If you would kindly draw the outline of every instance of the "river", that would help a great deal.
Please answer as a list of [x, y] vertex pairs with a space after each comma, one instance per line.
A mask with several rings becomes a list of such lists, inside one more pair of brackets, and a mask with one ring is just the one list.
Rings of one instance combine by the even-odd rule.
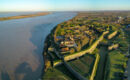
[[0, 80], [38, 80], [40, 77], [42, 72], [43, 66], [43, 59], [42, 54], [44, 42], [46, 37], [55, 26], [60, 23], [70, 19], [74, 17], [78, 13], [68, 12], [56, 12], [51, 14], [43, 16], [29, 18], [19, 19], [14, 20], [0, 21]]

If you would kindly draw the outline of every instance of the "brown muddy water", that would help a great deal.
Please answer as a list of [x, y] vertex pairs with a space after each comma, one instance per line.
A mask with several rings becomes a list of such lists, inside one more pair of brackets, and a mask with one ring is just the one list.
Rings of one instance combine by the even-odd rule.
[[46, 37], [55, 26], [60, 23], [70, 19], [74, 17], [76, 14], [77, 13], [63, 12], [55, 12], [55, 13], [44, 16], [42, 16], [30, 18], [21, 19], [4, 21], [0, 21], [0, 80], [36, 80], [40, 79], [43, 67], [43, 60], [42, 53], [43, 49], [44, 41]]

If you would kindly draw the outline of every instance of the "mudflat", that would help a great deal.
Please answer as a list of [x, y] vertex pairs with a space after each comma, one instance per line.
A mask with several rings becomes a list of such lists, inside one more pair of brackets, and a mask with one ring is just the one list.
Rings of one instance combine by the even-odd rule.
[[21, 15], [17, 16], [5, 17], [0, 17], [0, 21], [8, 20], [17, 19], [26, 18], [39, 16], [47, 15], [51, 13], [52, 12], [41, 12], [33, 14]]

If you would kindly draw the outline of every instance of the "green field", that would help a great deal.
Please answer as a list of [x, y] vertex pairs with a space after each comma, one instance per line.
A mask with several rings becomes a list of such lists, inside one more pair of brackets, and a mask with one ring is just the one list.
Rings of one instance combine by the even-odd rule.
[[87, 78], [88, 80], [90, 76], [92, 71], [95, 59], [95, 56], [94, 55], [86, 54], [86, 55], [78, 59], [68, 62], [68, 63], [72, 68], [83, 76]]
[[125, 67], [126, 69], [126, 63], [127, 59], [124, 54], [123, 54], [116, 50], [112, 51], [108, 54], [107, 68], [106, 66], [106, 69], [105, 80], [122, 80], [123, 76], [124, 75], [119, 75], [121, 74], [125, 73], [124, 72]]
[[73, 75], [63, 66], [65, 65], [62, 65], [58, 66], [54, 68], [49, 68], [47, 71], [47, 73], [46, 71], [43, 77], [43, 80], [76, 80], [74, 76], [73, 78]]
[[95, 80], [103, 80], [104, 73], [105, 71], [105, 67], [104, 67], [106, 64], [106, 58], [108, 51], [106, 47], [105, 46], [101, 46], [99, 50], [101, 51], [99, 52], [100, 58], [98, 66], [97, 71], [97, 72], [101, 72], [97, 74], [95, 78]]

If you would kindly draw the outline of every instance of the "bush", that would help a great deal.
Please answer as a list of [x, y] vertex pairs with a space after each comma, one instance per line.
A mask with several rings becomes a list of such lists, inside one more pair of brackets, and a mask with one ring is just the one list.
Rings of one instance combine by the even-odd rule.
[[74, 47], [73, 49], [72, 47], [70, 50], [70, 53], [74, 53], [75, 51]]
[[81, 46], [80, 42], [78, 42], [76, 50], [79, 51], [81, 50]]

